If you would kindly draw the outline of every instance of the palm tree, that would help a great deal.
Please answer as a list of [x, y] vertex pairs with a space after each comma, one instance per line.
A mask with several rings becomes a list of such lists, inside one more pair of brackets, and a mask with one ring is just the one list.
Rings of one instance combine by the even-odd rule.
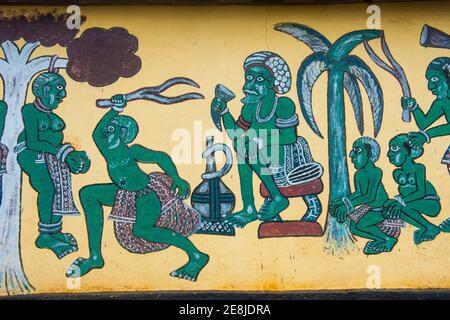
[[[309, 126], [319, 137], [323, 138], [315, 120], [312, 108], [312, 89], [315, 82], [324, 71], [328, 71], [328, 135], [330, 188], [329, 203], [350, 194], [350, 187], [347, 160], [344, 97], [344, 87], [351, 100], [359, 132], [362, 136], [364, 132], [364, 122], [361, 92], [358, 83], [358, 79], [367, 93], [371, 108], [374, 127], [374, 136], [376, 137], [381, 127], [383, 110], [383, 100], [382, 91], [377, 79], [369, 67], [358, 56], [348, 54], [361, 43], [380, 37], [382, 32], [378, 30], [369, 30], [353, 31], [342, 36], [333, 44], [317, 31], [304, 25], [292, 23], [281, 23], [275, 25], [274, 29], [288, 34], [308, 45], [314, 51], [302, 62], [297, 75], [297, 90], [302, 114]], [[328, 214], [326, 226], [326, 244], [325, 249], [332, 254], [340, 254], [354, 248], [354, 240], [349, 230], [348, 223], [340, 224]]]

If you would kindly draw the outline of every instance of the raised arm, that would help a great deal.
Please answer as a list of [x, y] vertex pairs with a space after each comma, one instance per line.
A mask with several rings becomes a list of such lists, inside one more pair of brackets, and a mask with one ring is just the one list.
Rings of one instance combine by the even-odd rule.
[[245, 131], [249, 128], [251, 119], [251, 115], [248, 110], [248, 106], [244, 106], [240, 115], [237, 121], [235, 119], [231, 113], [230, 113], [226, 103], [222, 102], [215, 98], [214, 98], [211, 104], [211, 108], [217, 108], [222, 110], [222, 120], [228, 136], [232, 141], [234, 141], [243, 135]]
[[28, 148], [35, 151], [49, 153], [55, 155], [57, 154], [59, 146], [55, 146], [48, 142], [39, 140], [38, 135], [38, 125], [37, 116], [36, 112], [33, 107], [29, 105], [25, 105], [22, 110], [22, 115], [23, 121], [25, 128], [27, 149]]
[[132, 145], [130, 148], [131, 153], [136, 161], [141, 163], [145, 163], [156, 164], [171, 178], [176, 181], [181, 179], [178, 173], [175, 165], [169, 155], [161, 151], [157, 151], [149, 149], [139, 144]]

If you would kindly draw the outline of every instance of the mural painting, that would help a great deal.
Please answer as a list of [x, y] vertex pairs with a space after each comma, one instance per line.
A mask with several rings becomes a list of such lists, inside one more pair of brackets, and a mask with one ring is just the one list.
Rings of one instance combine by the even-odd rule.
[[[195, 64], [175, 70], [159, 68], [147, 83], [140, 82], [137, 90], [131, 89], [151, 55], [140, 48], [142, 39], [123, 26], [105, 27], [89, 23], [89, 15], [83, 16], [81, 30], [66, 28], [67, 14], [54, 11], [0, 16], [0, 39], [3, 56], [0, 60], [0, 73], [3, 84], [3, 98], [0, 104], [0, 294], [31, 293], [35, 288], [25, 272], [23, 247], [39, 249], [63, 262], [67, 279], [93, 279], [108, 274], [109, 247], [118, 244], [125, 259], [145, 259], [143, 254], [158, 252], [177, 265], [179, 252], [187, 254], [187, 262], [173, 271], [169, 264], [155, 266], [173, 277], [205, 285], [224, 263], [220, 255], [232, 247], [214, 250], [208, 243], [237, 246], [244, 232], [251, 233], [254, 246], [278, 246], [280, 242], [294, 244], [289, 253], [292, 261], [295, 246], [319, 240], [322, 250], [318, 259], [350, 259], [355, 255], [396, 259], [404, 242], [412, 242], [418, 249], [450, 232], [448, 212], [448, 191], [431, 171], [443, 168], [427, 158], [435, 141], [447, 139], [450, 134], [450, 58], [446, 56], [450, 38], [444, 31], [424, 24], [418, 45], [439, 51], [425, 69], [426, 88], [410, 89], [409, 70], [400, 65], [401, 56], [388, 30], [348, 29], [333, 42], [316, 26], [309, 26], [300, 21], [274, 23], [271, 36], [293, 46], [288, 50], [305, 50], [300, 61], [290, 62], [291, 53], [284, 47], [243, 50], [239, 57], [244, 70], [232, 69], [234, 83], [227, 74], [209, 76], [209, 84], [194, 71]], [[157, 119], [159, 126], [175, 130], [195, 122], [191, 112], [206, 119], [211, 130], [201, 140], [203, 152], [196, 151], [207, 168], [203, 173], [191, 166], [193, 174], [170, 152], [172, 140], [149, 123]], [[66, 98], [80, 93], [84, 84], [97, 94], [88, 98], [91, 103], [71, 112], [92, 113], [92, 125], [83, 126], [64, 112]], [[38, 222], [34, 234], [23, 234], [24, 219], [30, 219], [28, 190], [32, 192]], [[386, 101], [398, 101], [387, 111], [394, 109], [406, 131], [394, 130], [386, 116]], [[314, 99], [323, 74], [328, 75], [321, 105]], [[82, 227], [67, 229], [63, 223], [70, 217], [85, 219]], [[89, 135], [90, 143], [73, 143], [73, 133], [66, 138], [71, 127], [81, 136]], [[385, 70], [401, 85], [385, 92]], [[427, 89], [435, 98], [429, 108], [418, 105]], [[439, 154], [450, 174], [450, 146]], [[388, 62], [384, 62], [375, 48], [378, 41]], [[307, 45], [312, 53], [292, 42], [293, 38]], [[124, 92], [105, 100], [103, 92]], [[169, 79], [156, 86], [148, 86], [154, 79]], [[139, 268], [130, 263], [127, 272], [142, 272]], [[224, 163], [221, 169], [216, 154], [223, 153]], [[298, 70], [294, 76], [290, 71], [295, 62]], [[113, 230], [114, 244], [108, 236], [109, 229]], [[162, 112], [171, 112], [169, 117], [156, 116]], [[412, 239], [407, 239], [408, 229], [412, 227]], [[364, 117], [369, 109], [371, 121]], [[186, 87], [196, 88], [184, 94]], [[353, 141], [350, 149], [346, 137]], [[326, 123], [326, 134], [320, 129]]]

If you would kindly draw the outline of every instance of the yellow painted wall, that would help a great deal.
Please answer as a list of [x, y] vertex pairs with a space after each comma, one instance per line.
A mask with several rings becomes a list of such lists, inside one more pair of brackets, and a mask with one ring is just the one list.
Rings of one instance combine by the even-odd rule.
[[[169, 153], [178, 142], [170, 138], [175, 129], [184, 128], [194, 133], [194, 123], [198, 122], [218, 139], [223, 139], [210, 121], [209, 108], [216, 83], [223, 83], [239, 95], [230, 105], [231, 113], [239, 114], [243, 80], [243, 60], [254, 51], [268, 50], [278, 53], [287, 61], [294, 76], [303, 59], [312, 52], [306, 46], [287, 35], [273, 30], [273, 24], [281, 22], [296, 22], [311, 26], [333, 41], [346, 32], [366, 28], [366, 4], [320, 6], [269, 6], [115, 7], [82, 7], [82, 14], [88, 17], [81, 30], [96, 26], [105, 28], [122, 26], [138, 37], [142, 68], [138, 74], [103, 88], [96, 88], [67, 79], [68, 97], [57, 111], [67, 124], [66, 139], [89, 153], [92, 160], [91, 170], [85, 175], [73, 177], [74, 194], [84, 185], [96, 182], [109, 182], [105, 164], [91, 138], [91, 133], [104, 111], [95, 107], [95, 99], [132, 91], [143, 86], [156, 85], [171, 77], [186, 76], [198, 82], [206, 99], [167, 107], [147, 102], [132, 102], [125, 112], [139, 120], [140, 132], [136, 142]], [[195, 283], [169, 277], [170, 272], [185, 263], [186, 257], [180, 250], [173, 248], [147, 255], [131, 254], [120, 247], [115, 239], [111, 221], [106, 220], [103, 241], [104, 269], [93, 271], [81, 279], [80, 289], [68, 290], [65, 271], [76, 257], [89, 255], [84, 217], [64, 217], [64, 230], [73, 233], [79, 242], [80, 250], [58, 261], [50, 251], [37, 249], [34, 245], [38, 222], [35, 193], [28, 184], [28, 178], [24, 176], [21, 242], [23, 263], [26, 274], [38, 293], [57, 292], [168, 290], [281, 290], [366, 288], [368, 266], [375, 265], [381, 269], [381, 288], [450, 288], [450, 235], [444, 234], [418, 247], [413, 244], [411, 227], [405, 228], [393, 252], [369, 257], [362, 253], [363, 240], [358, 241], [359, 250], [341, 257], [331, 256], [323, 252], [324, 238], [309, 238], [257, 239], [257, 222], [237, 231], [235, 237], [194, 235], [190, 238], [200, 248], [212, 258]], [[419, 34], [424, 23], [448, 32], [450, 24], [450, 1], [420, 3], [380, 4], [382, 26], [393, 54], [406, 70], [413, 95], [426, 110], [434, 98], [427, 90], [427, 82], [424, 76], [427, 65], [434, 57], [449, 55], [449, 50], [426, 48], [419, 46]], [[391, 177], [393, 169], [386, 157], [388, 142], [395, 134], [416, 130], [414, 122], [408, 124], [401, 122], [400, 87], [393, 77], [374, 65], [361, 45], [354, 52], [371, 66], [383, 87], [385, 102], [384, 122], [378, 140], [382, 148], [382, 155], [378, 164], [385, 172], [384, 182], [390, 196], [397, 195], [396, 185]], [[450, 141], [449, 137], [443, 137], [426, 146], [426, 153], [419, 161], [426, 164], [428, 177], [441, 195], [443, 207], [440, 215], [431, 221], [436, 224], [450, 216], [449, 175], [440, 161]], [[177, 165], [181, 176], [195, 188], [206, 165], [199, 159], [205, 139], [196, 137], [197, 149], [191, 149], [198, 163]], [[314, 135], [301, 116], [299, 133], [309, 141], [314, 158], [327, 168], [327, 142]], [[314, 109], [320, 128], [326, 133], [326, 75], [317, 82], [314, 91]], [[348, 145], [359, 136], [349, 102], [346, 100]], [[284, 219], [298, 219], [306, 208], [301, 199], [295, 199], [283, 215]], [[237, 169], [235, 165], [224, 180], [238, 197], [237, 208], [241, 207]], [[368, 101], [364, 95], [367, 136], [373, 132]], [[56, 53], [65, 56], [64, 48], [38, 48], [36, 55]], [[325, 204], [328, 194], [328, 170], [322, 179], [327, 183], [321, 198]], [[295, 85], [288, 94], [298, 104]], [[186, 89], [175, 89], [169, 93], [181, 93]], [[258, 195], [257, 206], [263, 201]], [[320, 219], [322, 225], [325, 219], [324, 213]], [[31, 89], [27, 98], [31, 102]], [[147, 166], [149, 172], [156, 168]], [[78, 197], [77, 206], [81, 208]]]

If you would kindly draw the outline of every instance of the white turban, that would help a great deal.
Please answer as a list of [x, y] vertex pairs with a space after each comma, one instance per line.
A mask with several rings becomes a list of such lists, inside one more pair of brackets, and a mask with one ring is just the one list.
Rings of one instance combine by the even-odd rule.
[[274, 91], [280, 94], [285, 94], [290, 90], [291, 84], [291, 76], [289, 68], [286, 62], [278, 55], [272, 52], [266, 51], [260, 51], [248, 56], [244, 62], [244, 71], [254, 66], [261, 66], [266, 68], [271, 74], [275, 78], [274, 85]]

